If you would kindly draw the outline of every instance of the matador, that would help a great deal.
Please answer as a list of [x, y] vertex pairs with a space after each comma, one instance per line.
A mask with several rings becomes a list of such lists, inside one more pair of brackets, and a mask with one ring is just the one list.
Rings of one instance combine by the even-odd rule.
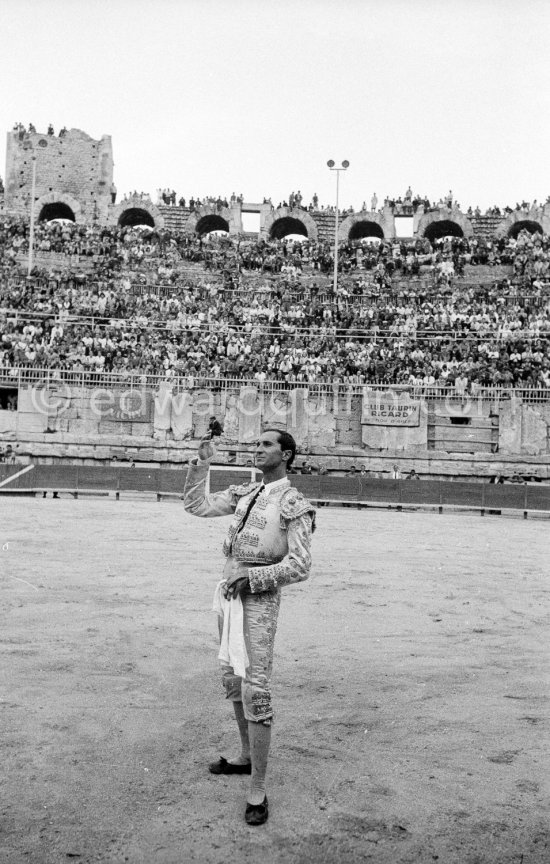
[[198, 457], [190, 462], [184, 492], [184, 505], [187, 512], [200, 517], [213, 517], [234, 514], [223, 548], [226, 559], [222, 580], [218, 588], [218, 601], [222, 678], [227, 698], [232, 701], [240, 736], [241, 754], [233, 759], [222, 757], [208, 767], [212, 774], [251, 774], [245, 818], [249, 825], [263, 824], [268, 819], [268, 803], [265, 786], [273, 713], [270, 685], [274, 642], [283, 586], [306, 580], [310, 573], [311, 559], [310, 548], [315, 522], [315, 507], [291, 485], [286, 475], [296, 455], [296, 444], [292, 435], [277, 429], [267, 429], [261, 434], [256, 447], [255, 463], [263, 475], [263, 482], [232, 486], [220, 493], [206, 494], [205, 486], [209, 467], [216, 453], [209, 434], [199, 444]]

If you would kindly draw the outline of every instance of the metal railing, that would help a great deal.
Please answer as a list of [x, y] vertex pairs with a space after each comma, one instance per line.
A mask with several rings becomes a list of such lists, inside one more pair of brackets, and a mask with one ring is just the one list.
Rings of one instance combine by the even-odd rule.
[[[296, 327], [290, 332], [284, 331], [284, 325], [276, 329], [269, 323], [256, 321], [251, 326], [261, 334], [293, 339], [298, 338], [363, 341], [393, 340], [398, 339], [469, 342], [492, 340], [501, 344], [520, 339], [535, 340], [550, 336], [550, 322], [547, 328], [539, 329], [532, 328], [512, 330], [506, 333], [500, 332], [493, 326], [484, 327], [479, 330], [443, 329], [426, 329], [401, 323], [389, 329], [381, 329], [378, 325], [366, 326], [364, 320], [345, 328], [340, 328], [329, 321], [309, 327]], [[183, 325], [174, 318], [161, 320], [147, 319], [146, 325], [135, 320], [140, 317], [139, 310], [135, 312], [136, 318], [115, 317], [108, 312], [86, 315], [72, 313], [68, 311], [32, 312], [0, 307], [0, 314], [14, 324], [52, 319], [65, 327], [84, 326], [102, 331], [122, 327], [129, 331], [153, 330], [169, 334], [223, 333], [218, 320]], [[231, 323], [231, 329], [237, 334], [250, 336], [244, 325]], [[333, 332], [328, 333], [316, 330], [315, 326], [329, 326]], [[289, 318], [286, 326], [293, 326]], [[337, 306], [335, 302], [324, 306]], [[258, 319], [266, 316], [258, 315]]]
[[365, 389], [408, 393], [414, 399], [440, 400], [487, 401], [497, 403], [517, 398], [527, 402], [550, 403], [550, 389], [507, 387], [478, 387], [464, 391], [453, 387], [430, 384], [389, 384], [383, 381], [370, 381], [351, 383], [329, 381], [267, 380], [260, 382], [245, 376], [241, 377], [219, 378], [183, 375], [170, 377], [152, 373], [122, 373], [65, 369], [37, 368], [33, 366], [14, 367], [0, 367], [0, 385], [16, 388], [35, 386], [47, 387], [68, 386], [76, 389], [99, 387], [122, 389], [156, 390], [161, 386], [170, 385], [174, 391], [238, 391], [242, 388], [251, 388], [261, 393], [286, 392], [298, 389], [307, 391], [312, 395], [334, 394], [360, 396]]

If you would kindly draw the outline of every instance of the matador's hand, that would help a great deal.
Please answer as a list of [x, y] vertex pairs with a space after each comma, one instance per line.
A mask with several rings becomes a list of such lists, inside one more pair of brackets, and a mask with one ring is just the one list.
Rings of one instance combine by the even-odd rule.
[[226, 599], [231, 599], [234, 597], [242, 597], [249, 589], [249, 580], [246, 574], [246, 569], [241, 563], [236, 566], [235, 572], [228, 577], [222, 590]]
[[238, 579], [229, 586], [225, 588], [225, 595], [227, 599], [232, 599], [236, 597], [240, 597], [242, 601], [242, 597], [249, 591], [249, 582], [248, 577], [243, 577]]

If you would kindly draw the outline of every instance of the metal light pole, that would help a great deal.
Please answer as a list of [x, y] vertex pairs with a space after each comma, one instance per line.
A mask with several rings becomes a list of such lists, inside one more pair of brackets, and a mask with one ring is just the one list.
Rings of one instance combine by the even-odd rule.
[[33, 151], [31, 158], [32, 158], [32, 172], [31, 195], [30, 218], [29, 244], [27, 278], [29, 276], [30, 278], [33, 264], [34, 227], [35, 196], [36, 174], [36, 155]]
[[339, 175], [341, 171], [346, 171], [350, 164], [348, 160], [343, 161], [340, 168], [335, 167], [335, 163], [332, 159], [327, 162], [327, 164], [330, 170], [336, 172], [336, 202], [335, 225], [334, 267], [333, 286], [334, 292], [336, 295], [338, 278], [338, 228], [339, 206]]

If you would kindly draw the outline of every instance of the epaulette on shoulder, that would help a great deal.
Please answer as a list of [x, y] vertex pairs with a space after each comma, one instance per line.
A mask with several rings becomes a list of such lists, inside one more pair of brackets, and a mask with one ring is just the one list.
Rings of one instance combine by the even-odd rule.
[[280, 501], [280, 511], [281, 515], [285, 520], [289, 520], [297, 518], [308, 512], [315, 516], [315, 509], [311, 502], [300, 492], [295, 487], [291, 487], [282, 494]]
[[229, 491], [235, 496], [239, 498], [244, 496], [252, 492], [257, 490], [260, 486], [262, 482], [252, 482], [245, 484], [234, 484], [229, 487]]

